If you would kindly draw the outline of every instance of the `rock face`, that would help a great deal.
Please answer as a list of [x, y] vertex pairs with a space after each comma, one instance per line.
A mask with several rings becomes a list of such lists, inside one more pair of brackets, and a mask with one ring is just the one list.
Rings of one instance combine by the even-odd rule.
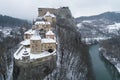
[[105, 52], [101, 52], [105, 57], [108, 57], [110, 62], [113, 60], [114, 64], [114, 65], [119, 64], [120, 60], [120, 53], [119, 55], [120, 49], [120, 36], [115, 36], [115, 37], [101, 42], [100, 45], [102, 49], [103, 47], [103, 50], [101, 50]]
[[54, 80], [94, 80], [94, 79], [91, 67], [89, 54], [88, 51], [88, 47], [84, 44], [81, 42], [81, 36], [79, 32], [78, 30], [77, 32], [77, 29], [74, 19], [71, 14], [70, 10], [67, 8], [60, 8], [58, 12], [57, 20], [57, 24], [55, 32], [56, 32], [58, 45], [57, 50], [58, 48], [57, 53], [57, 64], [58, 64], [56, 69], [55, 69], [53, 73], [46, 77], [44, 80], [49, 80], [47, 79]]
[[4, 80], [6, 75], [6, 70], [7, 72], [6, 68], [6, 64], [5, 66], [6, 62], [5, 55], [4, 53], [0, 53], [0, 80]]
[[6, 37], [8, 38], [3, 38], [3, 41], [0, 41], [0, 80], [11, 80], [12, 78], [13, 63], [13, 52], [14, 54], [16, 44], [18, 44], [18, 43], [20, 39], [21, 38], [15, 37], [17, 38], [10, 37]]
[[22, 80], [20, 79], [25, 80], [43, 80], [43, 78], [47, 75], [52, 72], [53, 69], [55, 69], [56, 64], [55, 60], [56, 62], [56, 57], [53, 57], [52, 59], [38, 64], [38, 62], [35, 66], [35, 63], [33, 66], [32, 64], [28, 64], [28, 66], [23, 66], [25, 65], [21, 66], [23, 65], [20, 66], [16, 64], [14, 64], [13, 79], [14, 80]]

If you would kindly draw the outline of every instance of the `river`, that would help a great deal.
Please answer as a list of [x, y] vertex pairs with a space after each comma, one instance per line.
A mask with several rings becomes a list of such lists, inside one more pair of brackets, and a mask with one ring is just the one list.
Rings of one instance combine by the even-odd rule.
[[120, 80], [120, 75], [117, 71], [113, 65], [112, 65], [101, 56], [99, 54], [99, 50], [98, 52], [99, 47], [98, 43], [97, 45], [90, 46], [89, 51], [91, 59], [93, 71], [95, 75], [96, 80]]

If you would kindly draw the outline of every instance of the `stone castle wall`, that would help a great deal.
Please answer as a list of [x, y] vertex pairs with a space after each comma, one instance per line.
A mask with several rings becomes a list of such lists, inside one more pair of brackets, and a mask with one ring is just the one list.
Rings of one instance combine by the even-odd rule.
[[43, 16], [45, 15], [47, 11], [48, 11], [53, 14], [57, 15], [59, 13], [59, 9], [61, 9], [65, 11], [65, 12], [69, 10], [69, 8], [67, 7], [61, 7], [57, 9], [53, 8], [38, 8], [38, 17]]
[[57, 14], [57, 9], [53, 8], [38, 8], [38, 17], [43, 16], [45, 15], [47, 11], [48, 11], [53, 14]]
[[41, 44], [41, 40], [31, 40], [30, 43], [30, 47], [31, 53], [35, 53], [36, 54], [41, 52], [42, 51], [41, 48], [42, 47]]

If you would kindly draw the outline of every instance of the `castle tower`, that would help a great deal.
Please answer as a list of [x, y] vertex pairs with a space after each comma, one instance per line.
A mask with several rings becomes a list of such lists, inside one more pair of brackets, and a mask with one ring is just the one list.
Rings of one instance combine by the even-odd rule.
[[50, 30], [46, 33], [46, 38], [49, 38], [54, 39], [55, 37], [54, 33]]
[[38, 17], [43, 16], [45, 15], [47, 11], [48, 11], [53, 14], [57, 14], [58, 12], [58, 10], [54, 8], [38, 8]]
[[22, 60], [26, 62], [30, 60], [30, 56], [28, 52], [25, 50], [22, 56]]
[[34, 54], [40, 53], [41, 51], [41, 38], [39, 34], [39, 32], [40, 31], [36, 30], [34, 35], [30, 38], [30, 52]]
[[52, 15], [49, 11], [45, 13], [47, 14], [44, 15], [44, 19], [51, 23], [52, 24], [56, 22], [56, 17], [53, 13]]

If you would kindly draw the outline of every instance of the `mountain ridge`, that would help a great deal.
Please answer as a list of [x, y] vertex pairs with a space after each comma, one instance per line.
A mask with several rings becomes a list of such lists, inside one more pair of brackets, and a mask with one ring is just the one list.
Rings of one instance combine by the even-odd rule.
[[11, 27], [20, 26], [27, 24], [29, 24], [29, 22], [27, 20], [16, 18], [9, 16], [0, 14], [0, 26], [5, 27], [9, 27], [7, 26]]
[[93, 20], [104, 19], [115, 22], [120, 22], [120, 12], [108, 11], [109, 12], [105, 12], [97, 15], [87, 16], [82, 16], [75, 19], [77, 23], [79, 23], [85, 20]]

